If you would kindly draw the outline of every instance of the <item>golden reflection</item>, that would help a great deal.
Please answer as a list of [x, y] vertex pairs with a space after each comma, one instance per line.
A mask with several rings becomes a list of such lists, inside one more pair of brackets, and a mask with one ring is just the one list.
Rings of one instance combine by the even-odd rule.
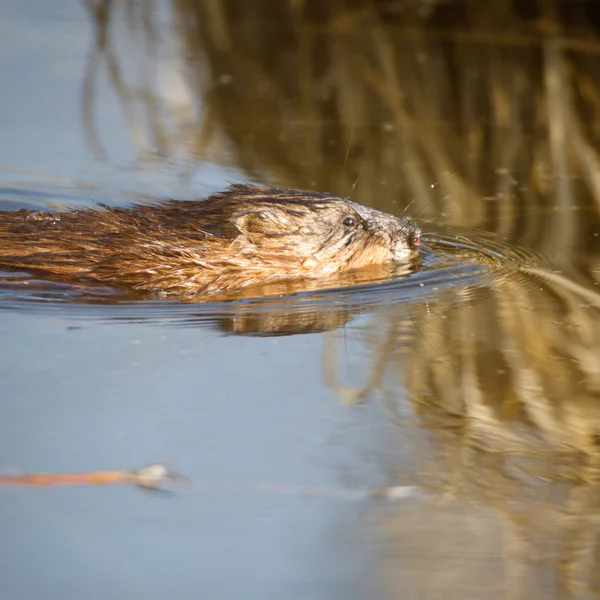
[[[189, 104], [178, 113], [158, 86], [147, 92], [158, 110], [149, 116], [148, 129], [163, 132], [168, 143], [160, 145], [158, 136], [147, 136], [146, 150], [186, 154], [189, 159], [236, 166], [250, 179], [287, 187], [314, 188], [348, 195], [398, 214], [409, 204], [411, 213], [449, 227], [484, 228], [540, 253], [549, 264], [528, 264], [489, 285], [485, 294], [468, 303], [456, 289], [427, 303], [399, 304], [373, 317], [375, 326], [361, 333], [372, 354], [361, 389], [347, 390], [334, 369], [336, 340], [329, 339], [326, 383], [354, 400], [366, 400], [378, 391], [397, 417], [401, 433], [412, 436], [412, 472], [398, 471], [398, 479], [411, 478], [435, 492], [431, 504], [389, 509], [382, 524], [389, 546], [381, 571], [390, 597], [494, 598], [600, 597], [599, 497], [600, 468], [600, 155], [599, 17], [593, 3], [544, 0], [517, 3], [507, 0], [486, 3], [284, 0], [255, 1], [172, 0], [169, 24], [181, 52], [179, 64]], [[86, 77], [85, 119], [89, 132], [94, 120], [91, 87], [103, 56], [127, 115], [130, 103], [106, 43], [111, 20], [96, 9], [96, 44]], [[139, 11], [145, 24], [155, 22], [151, 4], [125, 3], [118, 10]], [[409, 399], [410, 417], [400, 410], [404, 388]], [[127, 116], [135, 138], [141, 119]], [[116, 3], [90, 2], [116, 12]]]
[[383, 398], [398, 425], [403, 452], [411, 455], [411, 466], [395, 469], [397, 483], [423, 486], [432, 493], [429, 502], [389, 508], [380, 526], [389, 547], [381, 566], [390, 597], [496, 598], [507, 594], [510, 598], [600, 597], [598, 558], [600, 551], [599, 509], [600, 459], [600, 362], [597, 343], [600, 338], [600, 293], [538, 267], [533, 274], [518, 273], [496, 280], [476, 302], [463, 302], [460, 292], [433, 302], [393, 307], [384, 317], [361, 330], [361, 340], [371, 347], [372, 363], [363, 369], [364, 386], [349, 391], [337, 380], [342, 399]]

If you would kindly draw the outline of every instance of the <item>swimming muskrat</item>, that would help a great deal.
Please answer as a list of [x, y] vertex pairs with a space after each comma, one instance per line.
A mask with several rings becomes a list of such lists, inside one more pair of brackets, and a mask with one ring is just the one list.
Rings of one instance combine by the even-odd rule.
[[43, 272], [69, 279], [86, 279], [144, 291], [183, 295], [226, 291], [285, 278], [314, 278], [371, 265], [377, 265], [395, 261], [406, 262], [420, 243], [421, 230], [407, 221], [339, 196], [291, 189], [271, 189], [245, 185], [232, 185], [227, 190], [199, 201], [168, 201], [160, 205], [109, 206], [55, 213], [24, 210], [0, 213], [0, 266]]

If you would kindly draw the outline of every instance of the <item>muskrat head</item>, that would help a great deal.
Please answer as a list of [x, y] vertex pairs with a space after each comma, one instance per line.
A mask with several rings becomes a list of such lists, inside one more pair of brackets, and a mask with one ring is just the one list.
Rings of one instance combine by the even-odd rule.
[[246, 186], [235, 186], [230, 193], [243, 192], [244, 199], [238, 196], [232, 219], [239, 233], [236, 243], [241, 251], [264, 263], [277, 264], [295, 268], [307, 273], [329, 274], [344, 270], [396, 261], [406, 261], [420, 244], [421, 230], [405, 220], [366, 206], [346, 198], [320, 193], [291, 190], [271, 190]]

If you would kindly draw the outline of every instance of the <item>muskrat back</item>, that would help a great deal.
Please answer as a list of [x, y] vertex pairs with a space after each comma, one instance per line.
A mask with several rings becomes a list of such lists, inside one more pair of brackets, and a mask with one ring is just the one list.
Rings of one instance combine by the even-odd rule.
[[135, 205], [127, 208], [100, 205], [96, 208], [55, 213], [30, 211], [0, 212], [0, 265], [44, 272], [70, 279], [86, 279], [151, 292], [190, 294], [221, 292], [284, 278], [318, 277], [372, 265], [408, 260], [420, 242], [420, 230], [405, 220], [342, 197], [322, 193], [285, 189], [271, 189], [245, 185], [234, 185], [201, 201], [168, 201], [160, 205]]

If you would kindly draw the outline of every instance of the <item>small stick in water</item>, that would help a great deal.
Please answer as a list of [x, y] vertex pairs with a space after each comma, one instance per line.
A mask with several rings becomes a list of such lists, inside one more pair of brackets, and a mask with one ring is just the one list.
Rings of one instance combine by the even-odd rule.
[[176, 473], [169, 471], [165, 465], [159, 464], [152, 464], [137, 470], [131, 471], [122, 470], [114, 471], [96, 471], [84, 473], [74, 473], [52, 474], [43, 473], [14, 475], [0, 475], [0, 486], [7, 485], [33, 485], [37, 486], [56, 485], [102, 485], [124, 483], [132, 483], [145, 489], [157, 490], [166, 482], [183, 482], [187, 479]]

